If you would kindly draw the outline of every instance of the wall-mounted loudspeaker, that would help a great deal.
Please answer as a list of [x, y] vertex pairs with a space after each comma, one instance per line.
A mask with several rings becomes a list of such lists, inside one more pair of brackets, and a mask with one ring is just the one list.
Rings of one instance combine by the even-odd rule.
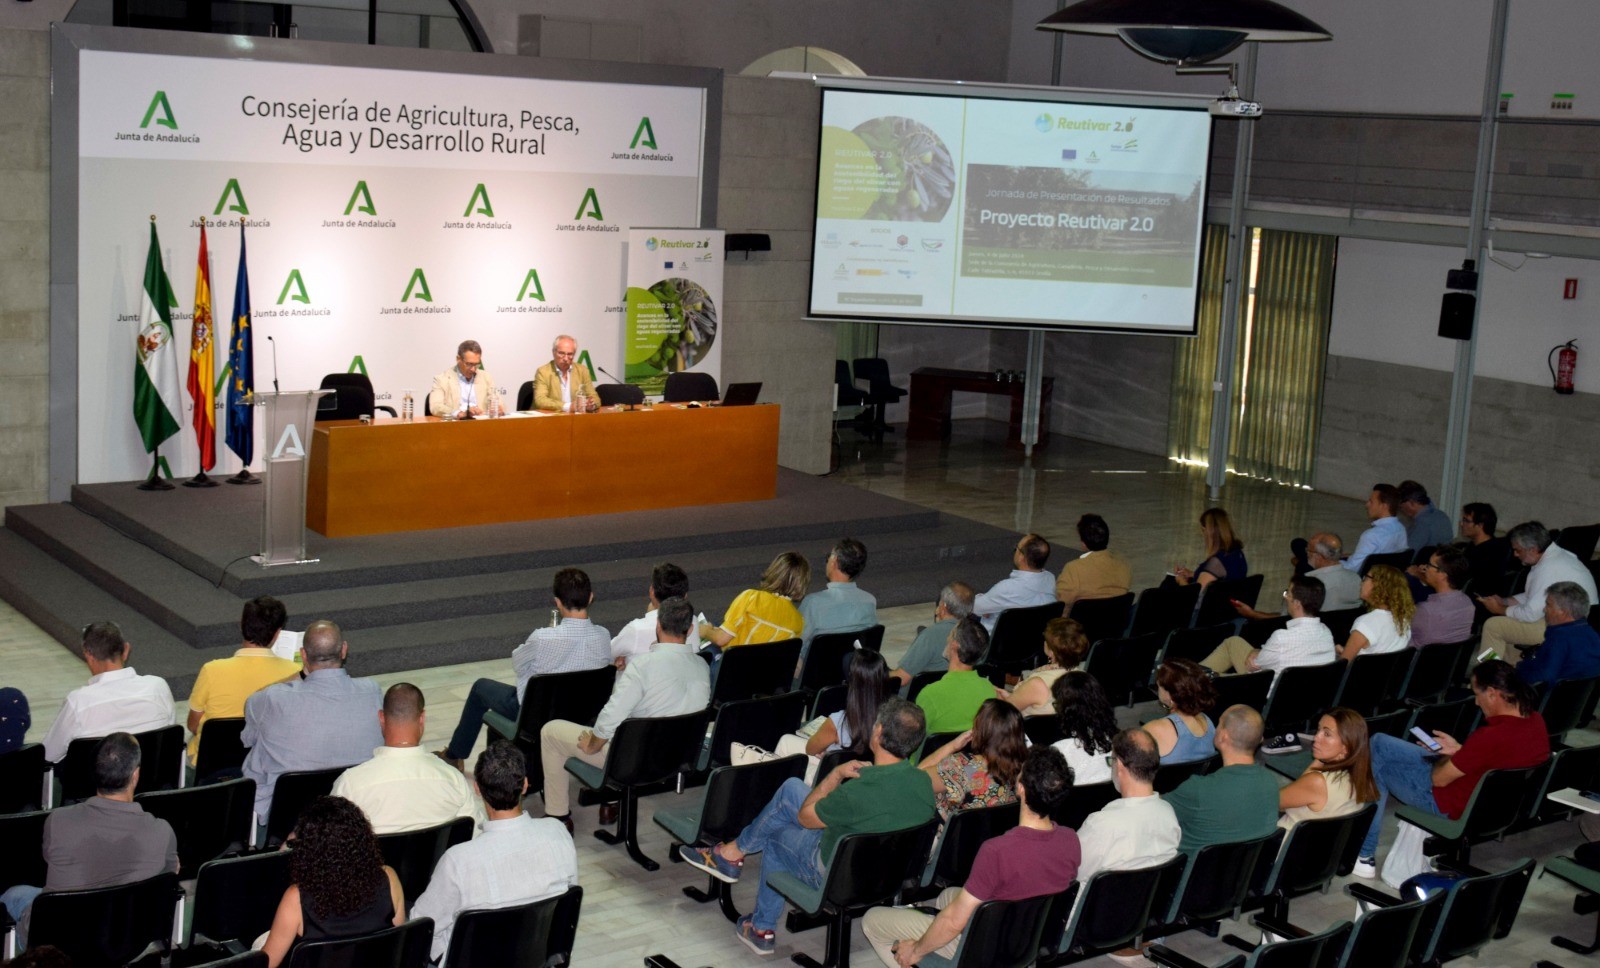
[[1476, 300], [1473, 294], [1465, 292], [1448, 292], [1443, 295], [1438, 331], [1440, 337], [1459, 340], [1470, 340], [1472, 335], [1473, 318]]

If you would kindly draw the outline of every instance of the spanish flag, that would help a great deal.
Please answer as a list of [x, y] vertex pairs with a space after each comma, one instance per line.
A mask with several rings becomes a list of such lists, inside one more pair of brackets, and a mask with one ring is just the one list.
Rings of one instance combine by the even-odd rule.
[[216, 464], [215, 401], [215, 372], [212, 303], [205, 226], [201, 224], [187, 388], [193, 403], [193, 425], [199, 449], [201, 472], [211, 470]]

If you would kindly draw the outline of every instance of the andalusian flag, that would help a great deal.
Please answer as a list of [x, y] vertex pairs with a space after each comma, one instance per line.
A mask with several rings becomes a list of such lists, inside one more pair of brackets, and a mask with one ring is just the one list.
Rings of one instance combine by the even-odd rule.
[[228, 365], [226, 442], [247, 468], [253, 459], [253, 429], [254, 425], [253, 390], [253, 344], [250, 319], [251, 315], [244, 228], [241, 218], [241, 243], [232, 316], [232, 332]]
[[215, 391], [213, 382], [215, 373], [212, 302], [205, 226], [201, 224], [187, 388], [194, 407], [192, 422], [199, 450], [200, 471], [211, 470], [216, 464]]
[[180, 429], [177, 417], [181, 404], [170, 310], [177, 307], [161, 258], [156, 227], [152, 220], [139, 328], [136, 338], [136, 367], [134, 381], [133, 415], [147, 452], [151, 452]]

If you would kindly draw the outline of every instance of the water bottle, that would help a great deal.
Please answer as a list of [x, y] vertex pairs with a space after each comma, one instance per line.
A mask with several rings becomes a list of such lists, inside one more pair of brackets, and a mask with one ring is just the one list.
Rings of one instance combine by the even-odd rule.
[[403, 420], [409, 421], [414, 419], [414, 400], [412, 391], [405, 389], [403, 399], [401, 416]]

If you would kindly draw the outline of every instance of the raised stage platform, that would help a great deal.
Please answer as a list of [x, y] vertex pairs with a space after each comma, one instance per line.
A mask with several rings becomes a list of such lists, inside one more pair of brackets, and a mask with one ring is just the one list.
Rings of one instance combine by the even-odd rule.
[[823, 587], [821, 569], [832, 540], [847, 534], [866, 542], [871, 558], [861, 583], [885, 607], [931, 603], [944, 582], [960, 578], [983, 588], [1008, 573], [1015, 533], [780, 467], [775, 500], [340, 539], [308, 533], [309, 565], [263, 569], [248, 559], [257, 549], [263, 487], [144, 492], [127, 483], [75, 486], [70, 502], [7, 508], [0, 536], [0, 596], [65, 645], [76, 649], [84, 625], [97, 620], [117, 620], [134, 645], [133, 664], [142, 672], [165, 676], [177, 694], [186, 695], [202, 662], [229, 654], [238, 644], [238, 617], [244, 600], [267, 593], [285, 600], [292, 629], [320, 617], [340, 622], [351, 645], [351, 671], [363, 675], [505, 657], [537, 625], [548, 623], [551, 576], [561, 566], [583, 567], [595, 584], [594, 620], [613, 630], [642, 613], [651, 567], [670, 559], [689, 571], [692, 601], [714, 621], [780, 550], [801, 550], [813, 564], [813, 588]]

